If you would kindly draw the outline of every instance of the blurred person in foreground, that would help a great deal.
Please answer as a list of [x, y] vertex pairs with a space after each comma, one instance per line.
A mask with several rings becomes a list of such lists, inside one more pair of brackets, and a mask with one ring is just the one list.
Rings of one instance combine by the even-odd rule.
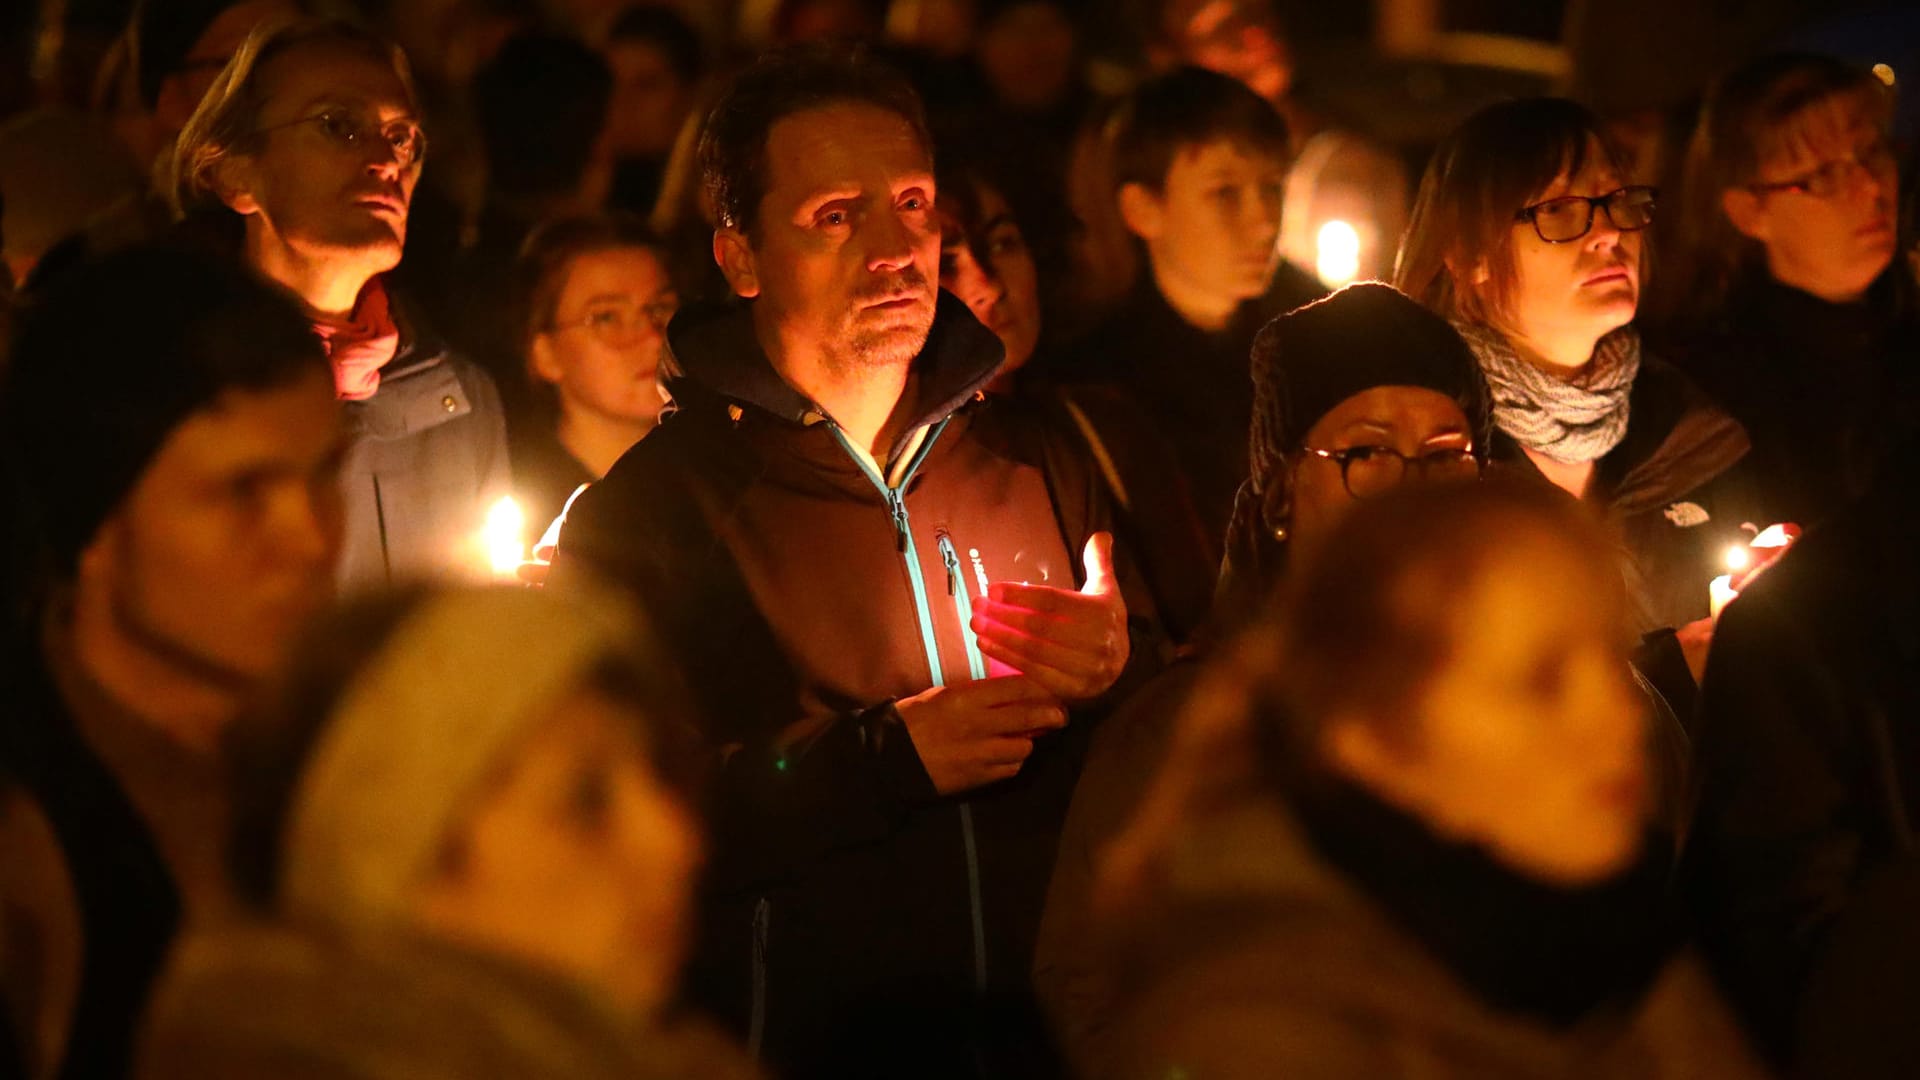
[[134, 248], [85, 267], [22, 316], [0, 397], [0, 455], [6, 486], [7, 585], [0, 750], [16, 787], [0, 793], [0, 972], [33, 1075], [100, 1077], [125, 1074], [134, 1024], [168, 943], [181, 925], [222, 910], [226, 896], [220, 866], [228, 809], [219, 779], [218, 740], [250, 694], [285, 659], [298, 626], [329, 599], [344, 523], [337, 476], [348, 441], [324, 354], [297, 304], [232, 262], [157, 248]]
[[679, 305], [661, 244], [640, 221], [624, 214], [564, 217], [541, 225], [527, 238], [516, 264], [516, 308], [523, 330], [526, 371], [540, 405], [513, 442], [515, 487], [531, 524], [542, 528], [557, 517], [578, 487], [600, 479], [626, 451], [655, 428], [666, 400], [660, 381], [666, 349], [666, 326]]
[[1893, 92], [1870, 71], [1831, 57], [1789, 54], [1766, 57], [1727, 75], [1710, 89], [1687, 152], [1685, 189], [1689, 198], [1665, 292], [1665, 330], [1681, 360], [1748, 430], [1754, 444], [1751, 466], [1786, 519], [1811, 528], [1867, 492], [1876, 463], [1920, 427], [1920, 322], [1899, 279], [1899, 183], [1891, 131]]
[[[1402, 485], [1474, 478], [1484, 465], [1491, 420], [1485, 384], [1470, 351], [1446, 322], [1383, 283], [1363, 283], [1280, 317], [1263, 329], [1251, 353], [1255, 398], [1250, 478], [1238, 502], [1211, 630], [1201, 641], [1214, 652], [1265, 607], [1298, 560], [1309, 557], [1353, 508]], [[1049, 890], [1035, 966], [1036, 987], [1078, 1068], [1086, 1075], [1109, 1075], [1116, 1069], [1115, 1012], [1108, 955], [1092, 932], [1092, 905], [1101, 853], [1170, 772], [1183, 780], [1206, 773], [1193, 787], [1219, 799], [1245, 785], [1241, 767], [1249, 756], [1242, 732], [1230, 725], [1217, 731], [1185, 720], [1186, 703], [1208, 695], [1200, 663], [1184, 663], [1170, 669], [1138, 693], [1096, 733], [1067, 818]]]
[[576, 568], [634, 592], [692, 683], [708, 746], [725, 761], [711, 814], [712, 858], [702, 898], [703, 931], [691, 978], [698, 999], [790, 1076], [1025, 1075], [1050, 1069], [1044, 1035], [1025, 1024], [1033, 936], [1060, 822], [1086, 739], [1137, 651], [1098, 486], [1083, 455], [984, 396], [1004, 357], [999, 339], [938, 285], [941, 238], [930, 140], [919, 98], [902, 78], [856, 49], [814, 46], [772, 53], [736, 78], [708, 119], [700, 153], [718, 222], [710, 247], [738, 299], [683, 307], [669, 327], [675, 410], [578, 500], [561, 535], [551, 588], [566, 589]]
[[1426, 172], [1396, 267], [1395, 284], [1454, 324], [1477, 355], [1492, 390], [1496, 431], [1491, 455], [1504, 469], [1554, 485], [1584, 501], [1619, 530], [1634, 626], [1647, 637], [1641, 664], [1680, 716], [1687, 718], [1711, 637], [1708, 582], [1724, 570], [1723, 553], [1746, 538], [1743, 522], [1766, 523], [1742, 474], [1733, 470], [1749, 448], [1744, 430], [1675, 368], [1645, 351], [1634, 320], [1650, 262], [1644, 231], [1654, 221], [1659, 192], [1628, 181], [1589, 111], [1565, 99], [1539, 98], [1500, 103], [1475, 113], [1445, 140]]
[[168, 193], [183, 219], [178, 237], [241, 260], [294, 295], [326, 348], [355, 438], [341, 480], [347, 507], [347, 534], [337, 574], [344, 589], [355, 590], [422, 576], [476, 577], [486, 568], [474, 541], [492, 501], [508, 488], [508, 466], [500, 397], [486, 373], [451, 351], [387, 284], [402, 254], [412, 198], [428, 148], [406, 59], [394, 45], [349, 23], [319, 19], [262, 28], [250, 36], [219, 76], [179, 137]]
[[691, 916], [690, 893], [702, 846], [692, 805], [698, 775], [684, 755], [685, 712], [671, 676], [617, 609], [515, 589], [410, 592], [362, 601], [334, 616], [305, 639], [271, 703], [235, 727], [228, 738], [236, 815], [231, 867], [245, 915], [180, 942], [147, 1022], [138, 1076], [153, 1078], [352, 1080], [485, 1076], [524, 1080], [745, 1077], [754, 1071], [716, 1037], [672, 1019], [671, 1007]]
[[1121, 997], [1115, 1077], [1430, 1076], [1760, 1077], [1760, 1072], [1701, 966], [1681, 951], [1662, 887], [1670, 853], [1646, 832], [1650, 777], [1640, 699], [1630, 678], [1623, 594], [1607, 553], [1611, 543], [1576, 505], [1550, 489], [1491, 480], [1481, 485], [1403, 489], [1356, 507], [1290, 575], [1276, 619], [1240, 644], [1226, 686], [1250, 718], [1259, 748], [1257, 790], [1247, 799], [1185, 823], [1150, 859], [1143, 889], [1114, 912], [1113, 948]]

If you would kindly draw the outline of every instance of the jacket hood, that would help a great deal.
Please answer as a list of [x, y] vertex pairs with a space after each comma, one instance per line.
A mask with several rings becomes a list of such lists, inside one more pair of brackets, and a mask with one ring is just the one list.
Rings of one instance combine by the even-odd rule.
[[[704, 397], [755, 408], [791, 423], [806, 425], [827, 417], [825, 411], [785, 381], [774, 369], [758, 340], [752, 317], [752, 302], [725, 301], [694, 304], [678, 312], [668, 328], [669, 363], [662, 380], [677, 406], [698, 408]], [[1005, 356], [999, 338], [980, 323], [962, 301], [942, 289], [929, 337], [914, 361], [916, 416], [908, 431], [946, 417], [975, 396], [993, 379]]]

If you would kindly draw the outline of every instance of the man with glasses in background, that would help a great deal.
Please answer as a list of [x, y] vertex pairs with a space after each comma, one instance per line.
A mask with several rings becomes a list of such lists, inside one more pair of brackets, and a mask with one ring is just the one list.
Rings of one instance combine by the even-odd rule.
[[483, 572], [486, 564], [477, 538], [490, 505], [509, 485], [504, 422], [496, 387], [479, 368], [451, 354], [388, 289], [385, 275], [401, 261], [411, 201], [427, 147], [408, 66], [399, 48], [347, 23], [317, 19], [256, 30], [217, 78], [179, 136], [168, 189], [188, 236], [203, 234], [297, 296], [328, 350], [338, 397], [346, 402], [355, 445], [342, 473], [348, 529], [338, 576], [344, 589], [376, 587], [410, 578]]

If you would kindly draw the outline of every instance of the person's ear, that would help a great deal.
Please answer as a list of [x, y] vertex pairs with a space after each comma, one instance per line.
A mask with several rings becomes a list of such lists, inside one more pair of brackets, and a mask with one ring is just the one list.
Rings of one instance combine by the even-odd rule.
[[1260, 497], [1261, 523], [1268, 535], [1276, 542], [1284, 542], [1292, 537], [1293, 486], [1292, 465], [1283, 459], [1275, 468], [1276, 474]]
[[1765, 243], [1770, 233], [1770, 217], [1760, 196], [1743, 188], [1728, 188], [1721, 194], [1721, 206], [1734, 228], [1750, 239]]
[[1118, 207], [1123, 221], [1131, 232], [1145, 240], [1157, 239], [1163, 234], [1165, 227], [1165, 207], [1161, 196], [1145, 185], [1135, 182], [1130, 182], [1121, 186], [1117, 194]]
[[557, 385], [563, 380], [564, 372], [550, 333], [544, 331], [535, 335], [531, 344], [530, 355], [532, 371], [536, 377], [546, 382]]
[[1321, 734], [1321, 753], [1328, 766], [1337, 774], [1351, 779], [1372, 790], [1396, 791], [1401, 787], [1399, 779], [1406, 769], [1403, 755], [1382, 736], [1376, 725], [1355, 714], [1345, 712], [1335, 717], [1323, 726]]
[[217, 197], [231, 210], [244, 217], [260, 212], [261, 207], [257, 194], [258, 189], [257, 170], [252, 158], [243, 154], [229, 153], [214, 164], [210, 178], [212, 188]]
[[723, 228], [715, 231], [712, 243], [713, 256], [735, 295], [748, 300], [759, 295], [761, 288], [757, 271], [757, 262], [751, 243], [744, 233], [735, 228]]
[[81, 590], [104, 590], [111, 594], [113, 569], [121, 562], [118, 555], [125, 536], [126, 528], [123, 511], [115, 510], [99, 527], [79, 554], [75, 569], [75, 586]]

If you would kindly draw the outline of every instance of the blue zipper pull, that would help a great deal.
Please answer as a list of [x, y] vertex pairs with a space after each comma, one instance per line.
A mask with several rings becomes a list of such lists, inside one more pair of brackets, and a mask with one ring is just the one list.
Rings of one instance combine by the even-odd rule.
[[905, 553], [910, 536], [908, 517], [902, 493], [896, 489], [887, 489], [887, 498], [896, 534], [897, 551]]
[[947, 531], [943, 528], [935, 531], [943, 562], [947, 571], [950, 596], [957, 596], [961, 588], [960, 565], [957, 552]]

